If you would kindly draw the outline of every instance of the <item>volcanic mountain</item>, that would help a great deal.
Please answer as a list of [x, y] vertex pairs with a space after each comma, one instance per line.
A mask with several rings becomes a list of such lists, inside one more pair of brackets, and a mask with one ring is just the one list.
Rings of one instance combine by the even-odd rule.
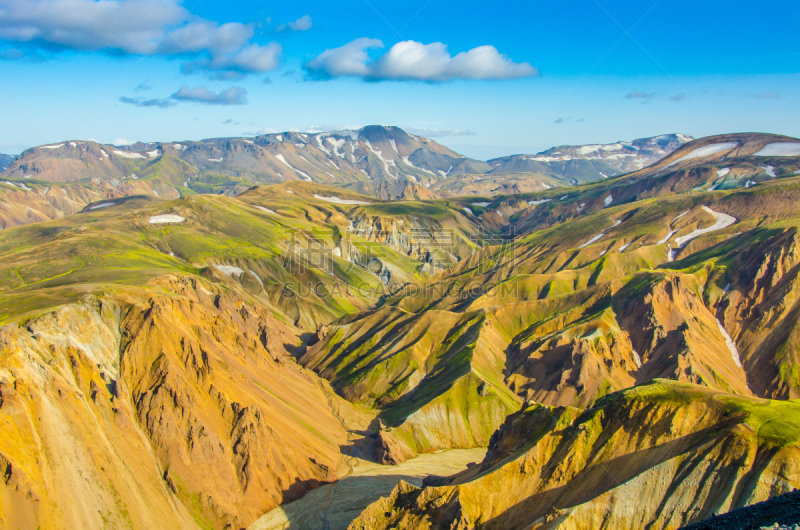
[[[797, 422], [800, 259], [800, 139], [761, 134], [733, 134], [693, 141], [655, 164], [629, 174], [572, 187], [511, 195], [391, 201], [305, 180], [252, 186], [235, 197], [216, 194], [88, 196], [71, 214], [0, 231], [0, 464], [0, 517], [10, 527], [238, 528], [326, 483], [353, 479], [353, 456], [393, 465], [441, 449], [489, 448], [484, 460], [451, 477], [429, 478], [422, 488], [401, 482], [390, 496], [335, 523], [356, 528], [587, 528], [675, 528], [800, 487]], [[49, 149], [97, 159], [104, 169], [138, 163], [134, 188], [144, 167], [172, 156], [171, 169], [197, 164], [147, 146], [120, 148], [75, 143]], [[3, 188], [22, 197], [38, 188], [93, 190], [91, 181], [52, 183], [21, 178]], [[387, 157], [388, 148], [360, 131], [358, 139]], [[89, 166], [70, 162], [76, 178]], [[24, 219], [26, 207], [6, 201]]]

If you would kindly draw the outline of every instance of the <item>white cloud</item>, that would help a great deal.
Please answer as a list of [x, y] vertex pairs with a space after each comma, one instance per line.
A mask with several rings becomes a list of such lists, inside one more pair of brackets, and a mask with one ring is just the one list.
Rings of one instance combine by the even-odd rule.
[[212, 69], [223, 70], [234, 70], [242, 72], [255, 72], [262, 73], [276, 69], [280, 66], [282, 57], [282, 47], [276, 43], [272, 43], [265, 45], [251, 44], [233, 54], [213, 59], [210, 64]]
[[460, 136], [473, 136], [477, 134], [469, 130], [453, 129], [427, 128], [428, 127], [411, 127], [404, 129], [408, 132], [416, 135], [430, 138]]
[[397, 43], [387, 52], [376, 60], [370, 61], [366, 50], [383, 47], [383, 43], [378, 39], [360, 38], [338, 48], [327, 50], [303, 66], [311, 78], [322, 79], [345, 76], [354, 76], [372, 80], [404, 80], [438, 82], [460, 79], [502, 80], [537, 76], [539, 71], [528, 63], [516, 63], [500, 53], [492, 46], [482, 46], [451, 56], [443, 43], [424, 44], [416, 41], [406, 41]]
[[247, 103], [246, 95], [247, 93], [244, 88], [234, 86], [227, 90], [216, 93], [203, 86], [199, 86], [190, 89], [187, 85], [183, 85], [178, 91], [170, 97], [176, 100], [195, 102], [212, 105], [242, 105]]
[[312, 19], [309, 15], [305, 15], [294, 21], [279, 25], [276, 31], [283, 31], [288, 28], [292, 31], [305, 31], [310, 30], [313, 25]]
[[120, 146], [124, 146], [131, 145], [136, 142], [134, 141], [130, 141], [126, 139], [120, 138], [116, 139], [111, 142], [111, 145]]
[[0, 39], [50, 50], [66, 49], [140, 55], [180, 56], [195, 55], [204, 67], [211, 69], [235, 69], [246, 72], [261, 72], [276, 68], [280, 61], [280, 46], [273, 44], [262, 46], [251, 43], [255, 33], [254, 24], [227, 23], [223, 24], [193, 16], [176, 0], [0, 0]]
[[325, 50], [322, 54], [307, 63], [304, 67], [311, 76], [317, 78], [328, 78], [346, 76], [366, 76], [370, 70], [367, 65], [369, 58], [366, 50], [383, 47], [382, 40], [366, 38], [359, 38], [339, 48]]

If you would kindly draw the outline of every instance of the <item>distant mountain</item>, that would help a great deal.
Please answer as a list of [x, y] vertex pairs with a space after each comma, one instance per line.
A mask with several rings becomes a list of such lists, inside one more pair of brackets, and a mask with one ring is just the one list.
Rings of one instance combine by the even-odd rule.
[[214, 138], [205, 140], [158, 143], [137, 143], [125, 146], [105, 145], [89, 141], [73, 141], [31, 148], [10, 163], [3, 175], [6, 179], [24, 182], [59, 183], [90, 182], [117, 189], [134, 181], [143, 182], [159, 197], [173, 198], [192, 193], [238, 194], [254, 185], [299, 180], [339, 186], [385, 200], [420, 196], [419, 188], [432, 188], [439, 195], [518, 193], [536, 191], [593, 180], [623, 172], [639, 169], [668, 154], [689, 138], [684, 135], [670, 135], [618, 144], [555, 148], [533, 156], [521, 155], [485, 162], [467, 158], [431, 140], [408, 133], [397, 127], [368, 126], [361, 129], [310, 134], [291, 132], [264, 135], [253, 138]]
[[618, 142], [611, 144], [596, 144], [580, 146], [561, 146], [552, 148], [535, 155], [516, 155], [489, 160], [491, 174], [518, 173], [535, 173], [567, 180], [574, 185], [639, 170], [663, 158], [694, 138], [683, 134], [669, 134], [648, 138], [638, 139], [631, 142]]
[[0, 154], [0, 171], [5, 171], [13, 162], [16, 158], [16, 156], [8, 155], [4, 154]]
[[157, 180], [170, 189], [161, 190], [176, 196], [189, 193], [229, 192], [236, 194], [255, 184], [300, 180], [345, 186], [387, 199], [397, 198], [411, 184], [426, 187], [450, 175], [485, 171], [489, 168], [485, 163], [468, 159], [433, 141], [407, 133], [396, 127], [369, 126], [356, 131], [341, 131], [312, 134], [293, 132], [265, 135], [254, 138], [217, 138], [196, 142], [138, 143], [126, 146], [103, 145], [93, 142], [75, 141], [33, 148], [26, 151], [9, 167], [4, 176], [13, 179], [29, 179], [50, 182], [73, 182], [99, 179], [103, 181]]

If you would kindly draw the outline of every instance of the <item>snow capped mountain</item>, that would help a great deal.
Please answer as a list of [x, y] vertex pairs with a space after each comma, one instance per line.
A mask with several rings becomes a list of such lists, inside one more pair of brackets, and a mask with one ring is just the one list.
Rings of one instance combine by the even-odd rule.
[[639, 170], [665, 157], [684, 144], [694, 139], [690, 136], [681, 134], [669, 134], [648, 138], [638, 139], [631, 142], [618, 142], [610, 144], [595, 144], [579, 146], [558, 146], [534, 155], [516, 155], [490, 160], [491, 173], [538, 173], [549, 176], [565, 177], [573, 184], [611, 177], [620, 174]]
[[[189, 192], [237, 194], [255, 185], [296, 180], [341, 186], [382, 199], [426, 195], [423, 189], [442, 188], [441, 183], [447, 181], [447, 188], [457, 192], [464, 187], [462, 180], [478, 179], [481, 192], [493, 193], [498, 190], [514, 193], [590, 181], [640, 169], [666, 156], [691, 138], [684, 135], [669, 135], [605, 145], [569, 146], [556, 147], [535, 155], [519, 155], [483, 162], [465, 157], [434, 141], [388, 126], [368, 126], [360, 129], [310, 133], [292, 131], [258, 136], [158, 143], [136, 143], [121, 146], [105, 145], [90, 141], [70, 141], [29, 149], [7, 165], [3, 175], [8, 178], [68, 183], [100, 180], [114, 185], [135, 180], [158, 181], [159, 196], [180, 196]], [[504, 176], [511, 173], [523, 181], [509, 183]]]

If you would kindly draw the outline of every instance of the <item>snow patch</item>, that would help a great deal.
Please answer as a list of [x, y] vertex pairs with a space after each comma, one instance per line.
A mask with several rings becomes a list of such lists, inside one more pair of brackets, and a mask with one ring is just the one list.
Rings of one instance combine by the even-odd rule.
[[546, 203], [552, 201], [552, 199], [541, 199], [539, 200], [534, 200], [528, 201], [528, 205], [533, 206], [534, 206]]
[[259, 283], [263, 288], [264, 284], [259, 275], [254, 272], [255, 271], [249, 270], [248, 271]]
[[57, 149], [62, 147], [66, 144], [62, 143], [61, 144], [45, 146], [41, 146], [41, 148], [48, 149]]
[[103, 203], [90, 207], [90, 210], [93, 210], [105, 208], [113, 205], [115, 203], [109, 202], [105, 203]]
[[661, 240], [657, 242], [657, 246], [668, 242], [678, 231], [679, 230], [673, 230], [668, 233], [666, 237]]
[[222, 162], [223, 160], [223, 158], [221, 157], [217, 159], [215, 159], [209, 158], [208, 161], [213, 162]]
[[315, 136], [316, 139], [320, 149], [329, 156], [331, 156], [331, 152], [326, 148], [325, 148], [323, 144], [322, 139], [318, 134], [317, 136]]
[[725, 176], [730, 173], [730, 168], [722, 168], [724, 169], [717, 170], [716, 173], [720, 178]]
[[474, 206], [484, 207], [488, 207], [491, 203], [487, 202], [476, 202], [471, 204]]
[[688, 210], [675, 217], [672, 221], [670, 225], [671, 226], [679, 219], [688, 214], [691, 210]]
[[164, 214], [150, 217], [149, 223], [153, 224], [183, 223], [186, 219], [185, 218], [177, 215], [169, 214]]
[[215, 268], [228, 276], [232, 276], [235, 274], [237, 277], [244, 273], [245, 271], [239, 267], [226, 265], [215, 265]]
[[125, 152], [117, 150], [114, 150], [114, 153], [119, 156], [126, 158], [133, 159], [143, 159], [148, 158], [143, 155], [139, 153], [133, 153]]
[[314, 198], [329, 202], [346, 205], [368, 205], [368, 202], [353, 200], [348, 200], [333, 196], [328, 197], [317, 195], [319, 194], [314, 194]]
[[385, 171], [390, 177], [396, 178], [389, 170], [389, 164], [385, 158], [382, 155], [381, 151], [373, 148], [370, 142], [365, 140], [365, 143], [371, 152], [377, 156], [380, 159], [384, 166]]
[[688, 235], [682, 236], [676, 239], [676, 243], [679, 248], [683, 248], [691, 240], [702, 235], [724, 229], [732, 225], [736, 222], [736, 218], [726, 214], [716, 212], [705, 206], [701, 206], [704, 210], [712, 215], [716, 218], [715, 224], [708, 228], [704, 229], [697, 229]]
[[585, 243], [577, 248], [584, 248], [593, 243], [599, 240], [606, 235], [607, 232], [613, 228], [621, 224], [622, 222], [621, 220], [617, 220], [613, 226], [603, 231], [599, 234], [593, 237]]
[[775, 173], [775, 167], [771, 165], [767, 165], [769, 166], [758, 166], [765, 170], [766, 174], [771, 178], [776, 178], [777, 175]]
[[254, 205], [254, 207], [267, 213], [271, 214], [275, 214], [277, 215], [275, 211], [272, 210], [258, 205]]
[[613, 200], [613, 196], [612, 194], [608, 194], [610, 195], [604, 199], [605, 206], [607, 207], [612, 204]]
[[690, 153], [682, 157], [669, 165], [674, 165], [682, 161], [705, 157], [734, 148], [738, 146], [738, 142], [727, 142], [723, 143], [717, 143], [698, 148], [694, 150]]
[[723, 326], [722, 323], [717, 320], [718, 326], [720, 331], [725, 339], [726, 344], [737, 367], [742, 368], [742, 365], [740, 357], [736, 344], [728, 333]]
[[151, 157], [149, 158], [154, 158], [160, 155], [158, 150], [153, 150], [155, 151], [148, 151], [147, 154]]
[[779, 142], [777, 143], [771, 143], [767, 145], [760, 151], [754, 154], [754, 156], [796, 156], [800, 155], [800, 142]]
[[462, 207], [462, 210], [469, 214], [474, 216], [474, 213], [470, 209], [466, 207]]

